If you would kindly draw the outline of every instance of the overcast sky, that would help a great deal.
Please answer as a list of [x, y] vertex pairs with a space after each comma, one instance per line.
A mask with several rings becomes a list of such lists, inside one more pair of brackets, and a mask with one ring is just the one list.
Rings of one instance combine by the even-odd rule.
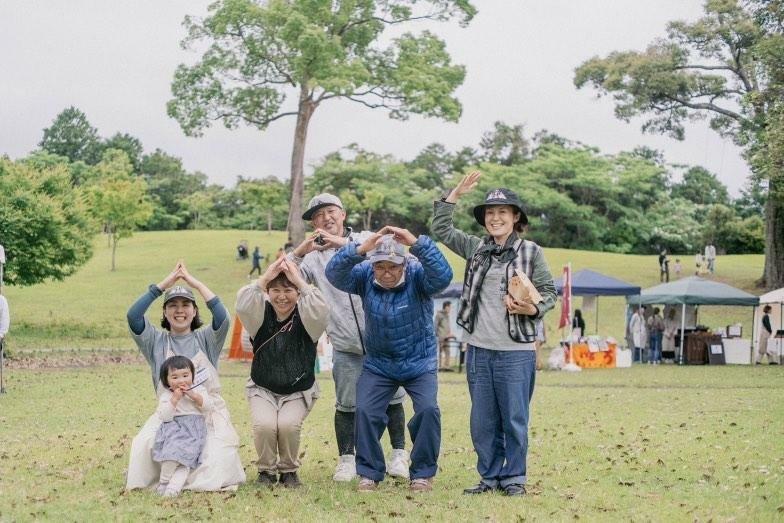
[[[715, 173], [736, 196], [749, 171], [737, 148], [700, 123], [689, 127], [683, 143], [666, 137], [641, 134], [639, 121], [628, 124], [614, 119], [611, 101], [597, 99], [592, 90], [576, 90], [572, 82], [574, 69], [586, 59], [616, 50], [643, 49], [652, 39], [664, 35], [666, 23], [675, 19], [694, 20], [701, 15], [702, 0], [473, 0], [480, 11], [468, 28], [440, 24], [434, 29], [445, 39], [454, 62], [467, 66], [467, 78], [457, 94], [465, 109], [458, 124], [416, 117], [404, 122], [390, 120], [382, 110], [371, 110], [350, 102], [332, 101], [319, 107], [310, 125], [305, 162], [311, 166], [328, 153], [355, 142], [369, 150], [409, 159], [430, 142], [443, 142], [451, 151], [466, 145], [474, 146], [496, 120], [525, 125], [529, 136], [542, 128], [613, 153], [643, 144], [663, 151], [668, 162], [702, 165]], [[264, 133], [246, 127], [232, 132], [220, 126], [207, 130], [202, 138], [187, 138], [165, 111], [172, 75], [178, 63], [193, 61], [197, 56], [180, 48], [183, 16], [204, 14], [212, 0], [67, 0], [0, 0], [0, 153], [19, 158], [35, 149], [44, 129], [68, 105], [79, 107], [104, 138], [121, 131], [140, 138], [147, 153], [158, 148], [183, 159], [186, 169], [204, 171], [212, 182], [231, 186], [238, 176], [263, 177], [271, 174], [288, 179], [294, 120], [278, 120]]]

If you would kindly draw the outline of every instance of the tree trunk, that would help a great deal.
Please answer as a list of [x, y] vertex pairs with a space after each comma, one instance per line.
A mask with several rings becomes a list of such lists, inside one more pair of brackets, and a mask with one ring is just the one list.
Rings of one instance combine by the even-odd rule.
[[763, 277], [763, 284], [767, 290], [773, 290], [784, 287], [784, 198], [780, 195], [784, 194], [784, 188], [777, 185], [782, 182], [776, 174], [772, 174], [769, 178], [769, 186], [765, 212], [766, 235], [765, 248], [765, 263]]
[[273, 218], [272, 211], [270, 210], [268, 210], [267, 214], [267, 218], [268, 232], [271, 232], [272, 230], [272, 224]]
[[115, 270], [115, 265], [116, 251], [117, 245], [119, 241], [119, 236], [115, 234], [112, 234], [111, 237], [113, 241], [112, 242], [112, 252], [111, 267], [111, 271], [114, 272]]
[[299, 106], [294, 138], [291, 163], [291, 178], [290, 182], [291, 192], [290, 208], [287, 225], [287, 232], [296, 246], [304, 240], [304, 223], [302, 219], [304, 184], [304, 162], [305, 148], [309, 123], [316, 106], [311, 98], [307, 88], [307, 83], [303, 82], [300, 92]]
[[364, 230], [368, 231], [371, 230], [372, 212], [371, 210], [368, 210], [365, 217], [364, 224]]

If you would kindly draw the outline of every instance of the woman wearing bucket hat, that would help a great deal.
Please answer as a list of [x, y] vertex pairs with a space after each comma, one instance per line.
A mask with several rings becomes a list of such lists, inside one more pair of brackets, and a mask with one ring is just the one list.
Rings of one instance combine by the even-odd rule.
[[[218, 359], [229, 328], [228, 311], [217, 296], [205, 285], [190, 274], [182, 261], [158, 284], [151, 284], [148, 290], [129, 309], [127, 318], [132, 337], [151, 368], [153, 384], [158, 398], [166, 390], [160, 380], [160, 368], [167, 358], [177, 355], [185, 356], [192, 361], [196, 370], [193, 383], [204, 387], [214, 408], [206, 415], [207, 435], [200, 465], [189, 473], [183, 488], [187, 490], [202, 491], [232, 490], [245, 481], [245, 474], [238, 454], [239, 440], [232, 424], [226, 404], [222, 397], [217, 370]], [[132, 442], [125, 489], [154, 487], [160, 476], [160, 464], [152, 460], [152, 449], [161, 419], [155, 414], [150, 417]], [[154, 327], [144, 314], [154, 300], [164, 294], [162, 330]], [[203, 326], [194, 294], [190, 288], [176, 284], [181, 279], [200, 293], [212, 315], [212, 323]]]
[[[481, 173], [475, 171], [465, 176], [446, 198], [435, 202], [432, 229], [433, 236], [467, 261], [463, 289], [459, 304], [457, 323], [466, 331], [464, 339], [468, 344], [466, 359], [467, 377], [472, 404], [470, 418], [471, 437], [478, 457], [477, 470], [482, 478], [477, 485], [463, 491], [467, 494], [478, 494], [499, 490], [508, 495], [524, 495], [527, 476], [528, 425], [530, 400], [534, 389], [536, 356], [535, 352], [536, 322], [555, 305], [556, 293], [552, 278], [541, 248], [533, 242], [520, 237], [528, 221], [518, 194], [506, 188], [497, 188], [487, 192], [484, 201], [473, 209], [474, 218], [485, 228], [487, 235], [483, 238], [467, 234], [455, 228], [452, 219], [456, 201], [477, 186]], [[519, 301], [508, 295], [507, 290], [512, 277], [521, 272], [526, 275], [543, 299], [537, 303], [530, 300]]]

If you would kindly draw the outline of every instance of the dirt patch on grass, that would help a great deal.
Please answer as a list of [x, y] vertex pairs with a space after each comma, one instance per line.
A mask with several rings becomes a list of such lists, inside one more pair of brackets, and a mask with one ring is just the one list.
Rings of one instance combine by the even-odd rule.
[[7, 355], [4, 360], [5, 366], [9, 369], [57, 369], [80, 368], [111, 364], [137, 364], [144, 363], [144, 359], [138, 352], [122, 351], [52, 351], [50, 352], [39, 352], [19, 353]]

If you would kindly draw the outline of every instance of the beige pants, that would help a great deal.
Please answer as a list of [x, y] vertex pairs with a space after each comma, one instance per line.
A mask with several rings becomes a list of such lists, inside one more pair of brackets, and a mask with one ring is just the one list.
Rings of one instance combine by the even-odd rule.
[[294, 398], [289, 399], [285, 397], [273, 398], [268, 396], [251, 395], [247, 398], [249, 402], [254, 443], [258, 456], [257, 464], [259, 472], [294, 472], [300, 467], [299, 454], [300, 435], [302, 424], [310, 410], [301, 394], [296, 394]]
[[450, 344], [448, 339], [444, 338], [439, 339], [439, 368], [446, 368], [450, 367]]
[[769, 352], [767, 351], [768, 341], [771, 336], [764, 328], [762, 328], [759, 340], [758, 351], [756, 359], [756, 362], [761, 362], [762, 358], [767, 354], [769, 362], [774, 361], [778, 363], [778, 356], [774, 351]]

